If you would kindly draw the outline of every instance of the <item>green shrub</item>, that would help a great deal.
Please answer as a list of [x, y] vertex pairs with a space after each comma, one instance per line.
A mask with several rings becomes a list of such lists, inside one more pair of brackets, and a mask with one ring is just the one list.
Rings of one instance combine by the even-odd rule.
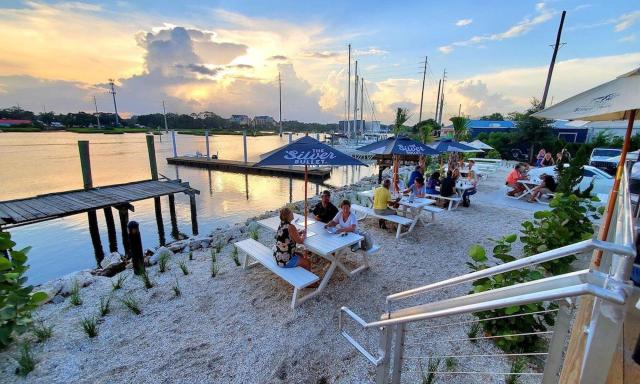
[[486, 158], [491, 159], [501, 159], [502, 156], [500, 154], [497, 150], [493, 149], [492, 149], [488, 151], [486, 155]]
[[41, 303], [47, 299], [47, 294], [43, 292], [33, 293], [33, 286], [25, 284], [28, 278], [24, 275], [28, 268], [26, 264], [29, 247], [19, 250], [12, 250], [17, 244], [11, 240], [11, 234], [4, 232], [0, 232], [0, 349], [4, 348], [12, 341], [14, 337], [27, 331], [31, 324], [31, 313]]
[[180, 288], [178, 280], [176, 279], [175, 283], [172, 288], [172, 289], [174, 293], [175, 297], [177, 297], [181, 296], [181, 288]]
[[108, 314], [110, 313], [110, 304], [111, 298], [112, 297], [108, 296], [107, 297], [103, 297], [100, 299], [99, 306], [99, 313], [100, 317], [104, 317]]
[[179, 267], [183, 273], [183, 275], [188, 275], [189, 273], [189, 271], [185, 261], [181, 261], [178, 263]]
[[124, 283], [126, 279], [126, 275], [125, 275], [121, 273], [119, 274], [118, 275], [116, 281], [112, 281], [112, 288], [114, 291], [122, 288]]
[[47, 326], [42, 323], [38, 323], [40, 324], [34, 324], [33, 327], [32, 332], [36, 337], [38, 341], [39, 342], [43, 342], [50, 338], [52, 336], [53, 332], [53, 326]]
[[510, 370], [511, 375], [508, 375], [505, 379], [505, 384], [518, 384], [520, 381], [520, 377], [521, 377], [520, 373], [522, 373], [526, 367], [526, 360], [521, 357], [516, 357], [512, 362]]
[[456, 367], [457, 369], [458, 364], [457, 360], [453, 357], [450, 356], [445, 359], [445, 364], [446, 370], [450, 372], [455, 371]]
[[17, 360], [18, 366], [15, 371], [16, 375], [23, 377], [26, 377], [35, 367], [35, 361], [31, 355], [30, 346], [25, 343], [21, 349], [20, 356]]
[[189, 251], [188, 258], [189, 260], [193, 260], [193, 251]]
[[86, 317], [82, 319], [80, 323], [84, 331], [88, 336], [89, 338], [93, 338], [97, 336], [98, 335], [97, 320], [95, 317], [91, 316], [92, 317]]
[[123, 305], [130, 311], [136, 315], [138, 315], [142, 312], [139, 305], [138, 301], [132, 295], [128, 295], [126, 296], [120, 300]]
[[239, 259], [238, 250], [236, 246], [233, 246], [231, 254], [231, 256], [236, 266], [240, 266], [241, 264]]
[[83, 302], [80, 296], [80, 288], [79, 284], [77, 280], [73, 280], [72, 287], [70, 291], [70, 297], [69, 295], [70, 304], [74, 306], [78, 306], [82, 305]]
[[470, 340], [471, 338], [470, 342], [473, 343], [477, 342], [476, 338], [478, 337], [480, 329], [480, 323], [477, 322], [472, 324], [467, 332], [467, 335]]
[[168, 264], [170, 257], [168, 253], [164, 252], [162, 253], [161, 253], [158, 259], [158, 263], [159, 271], [160, 273], [164, 273], [167, 269]]
[[257, 241], [259, 237], [259, 228], [256, 226], [258, 225], [251, 225], [249, 229], [249, 232], [250, 238]]
[[211, 267], [210, 271], [211, 273], [211, 277], [213, 278], [217, 276], [219, 272], [219, 266], [214, 258], [211, 262]]
[[212, 248], [210, 251], [211, 258], [212, 262], [216, 262], [216, 255], [218, 251], [217, 250]]

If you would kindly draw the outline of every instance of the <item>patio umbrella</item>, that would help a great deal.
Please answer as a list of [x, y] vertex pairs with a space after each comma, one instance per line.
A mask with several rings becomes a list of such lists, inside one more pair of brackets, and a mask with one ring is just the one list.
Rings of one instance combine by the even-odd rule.
[[429, 146], [439, 152], [483, 152], [483, 150], [471, 146], [451, 139], [443, 139]]
[[398, 180], [399, 160], [400, 156], [413, 155], [423, 156], [430, 155], [436, 155], [440, 153], [427, 145], [416, 141], [404, 136], [396, 136], [357, 148], [358, 151], [393, 156], [393, 182], [395, 192], [398, 192]]
[[[622, 75], [613, 80], [590, 89], [534, 114], [534, 117], [554, 119], [578, 120], [596, 121], [618, 119], [628, 119], [628, 123], [621, 155], [608, 204], [607, 211], [601, 236], [602, 241], [606, 239], [610, 226], [624, 166], [626, 159], [637, 109], [640, 109], [640, 67], [632, 71]], [[600, 266], [602, 252], [598, 251], [595, 256], [593, 262], [595, 266]]]
[[494, 149], [494, 148], [483, 142], [479, 140], [473, 140], [475, 141], [467, 142], [461, 142], [461, 143], [474, 148], [484, 150], [490, 150]]
[[307, 199], [308, 167], [312, 166], [367, 165], [360, 161], [341, 152], [308, 136], [305, 136], [288, 144], [270, 152], [257, 163], [253, 166], [275, 166], [279, 165], [298, 166], [304, 166], [305, 172], [305, 230], [307, 226]]

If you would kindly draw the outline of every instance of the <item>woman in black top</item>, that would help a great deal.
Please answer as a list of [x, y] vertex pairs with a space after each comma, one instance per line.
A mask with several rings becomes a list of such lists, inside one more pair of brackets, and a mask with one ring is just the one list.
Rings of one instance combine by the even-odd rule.
[[274, 252], [274, 257], [278, 266], [284, 268], [293, 268], [299, 266], [309, 270], [311, 267], [310, 261], [300, 253], [296, 252], [296, 244], [303, 244], [306, 238], [306, 234], [303, 230], [299, 231], [291, 222], [294, 218], [293, 213], [290, 209], [285, 207], [280, 212], [280, 224], [276, 233], [276, 242]]
[[553, 176], [545, 174], [541, 175], [541, 183], [532, 190], [531, 196], [528, 200], [528, 202], [532, 203], [536, 202], [537, 197], [542, 194], [550, 194], [555, 192], [557, 184]]
[[441, 181], [440, 190], [440, 195], [444, 197], [448, 197], [453, 195], [455, 192], [455, 181], [452, 176], [452, 172], [453, 171], [449, 170], [447, 172], [447, 176]]

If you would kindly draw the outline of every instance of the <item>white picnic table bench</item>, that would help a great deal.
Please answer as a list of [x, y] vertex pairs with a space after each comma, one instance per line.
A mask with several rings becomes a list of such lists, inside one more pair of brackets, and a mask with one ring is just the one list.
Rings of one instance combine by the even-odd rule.
[[[329, 261], [330, 265], [317, 288], [302, 297], [297, 297], [300, 290], [316, 282], [320, 279], [317, 275], [301, 267], [289, 268], [283, 268], [278, 266], [275, 261], [272, 248], [259, 243], [255, 241], [243, 240], [234, 244], [245, 254], [244, 265], [246, 269], [259, 263], [292, 285], [294, 289], [291, 305], [292, 309], [303, 302], [321, 293], [325, 288], [336, 268], [342, 270], [347, 276], [352, 277], [369, 268], [368, 256], [380, 251], [380, 247], [375, 244], [371, 250], [361, 252], [364, 263], [353, 270], [349, 270], [339, 259], [346, 249], [362, 241], [363, 237], [355, 233], [348, 233], [344, 235], [331, 233], [324, 228], [324, 223], [308, 220], [307, 237], [303, 245], [309, 251]], [[263, 220], [259, 220], [257, 224], [273, 232], [276, 232], [281, 220], [276, 216]], [[298, 228], [304, 227], [304, 217], [298, 214], [294, 214], [294, 225]], [[250, 263], [250, 259], [254, 259], [255, 263]]]

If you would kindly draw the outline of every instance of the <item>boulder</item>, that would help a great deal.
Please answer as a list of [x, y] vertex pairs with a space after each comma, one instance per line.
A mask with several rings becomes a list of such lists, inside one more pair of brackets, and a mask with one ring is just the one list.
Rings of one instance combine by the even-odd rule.
[[150, 256], [149, 260], [149, 264], [152, 265], [158, 264], [157, 263], [161, 255], [166, 254], [170, 255], [168, 256], [173, 258], [174, 254], [169, 248], [162, 246], [164, 247], [159, 247], [154, 254]]
[[184, 240], [180, 240], [172, 243], [168, 245], [167, 246], [168, 249], [175, 253], [177, 252], [181, 252], [188, 244], [188, 241]]
[[76, 282], [80, 288], [88, 286], [95, 282], [97, 278], [93, 275], [92, 275], [90, 270], [84, 270], [82, 271], [76, 272], [66, 275], [59, 279], [62, 285], [60, 291], [57, 293], [63, 296], [69, 296]]
[[59, 294], [63, 287], [63, 283], [61, 279], [50, 281], [34, 288], [34, 292], [43, 292], [47, 294], [47, 299], [42, 303], [47, 303], [53, 300], [55, 296]]
[[107, 269], [113, 264], [118, 264], [122, 262], [123, 260], [122, 256], [117, 252], [113, 252], [105, 256], [101, 263], [102, 269]]

